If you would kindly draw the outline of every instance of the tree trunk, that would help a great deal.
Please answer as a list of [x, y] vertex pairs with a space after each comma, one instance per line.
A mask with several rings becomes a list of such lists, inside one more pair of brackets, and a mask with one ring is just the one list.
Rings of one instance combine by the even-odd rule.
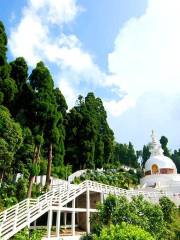
[[[39, 158], [40, 152], [40, 144], [39, 146], [35, 145], [34, 151], [32, 164], [37, 164]], [[29, 184], [27, 196], [29, 199], [31, 196], [33, 183], [35, 178], [36, 177], [31, 175], [29, 178]]]
[[0, 173], [0, 187], [1, 185], [1, 184], [3, 180], [4, 174], [4, 170], [1, 170]]
[[47, 191], [49, 189], [51, 178], [50, 180], [51, 175], [51, 171], [52, 161], [52, 143], [50, 143], [48, 151], [48, 163], [47, 170], [46, 181]]
[[29, 198], [31, 198], [32, 188], [35, 176], [30, 176], [29, 179], [29, 184], [27, 196]]

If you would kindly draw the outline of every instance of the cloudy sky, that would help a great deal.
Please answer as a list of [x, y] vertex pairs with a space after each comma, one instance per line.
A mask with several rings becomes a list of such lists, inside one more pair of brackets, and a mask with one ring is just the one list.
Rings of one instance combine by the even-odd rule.
[[66, 99], [70, 108], [74, 105], [76, 99], [79, 94], [85, 95], [91, 91], [101, 98], [108, 113], [108, 120], [111, 127], [114, 131], [116, 140], [125, 143], [131, 140], [138, 150], [150, 141], [151, 130], [155, 129], [158, 136], [164, 135], [168, 137], [170, 149], [180, 148], [180, 13], [180, 0], [175, 0], [12, 0], [0, 0], [0, 18], [4, 23], [7, 31], [9, 42], [8, 58], [11, 60], [19, 56], [24, 56], [31, 70], [39, 60], [43, 60], [51, 71], [56, 86], [60, 88]]

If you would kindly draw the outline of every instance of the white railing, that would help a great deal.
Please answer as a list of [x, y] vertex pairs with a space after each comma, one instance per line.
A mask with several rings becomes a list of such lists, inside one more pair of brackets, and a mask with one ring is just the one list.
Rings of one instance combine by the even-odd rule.
[[125, 195], [129, 200], [134, 196], [143, 195], [145, 199], [150, 201], [156, 203], [158, 202], [160, 197], [165, 196], [169, 197], [173, 201], [174, 201], [176, 205], [180, 205], [180, 193], [172, 194], [174, 193], [166, 193], [155, 191], [148, 191], [150, 192], [139, 190], [128, 190], [112, 186], [111, 186], [96, 182], [87, 180], [78, 185], [70, 184], [61, 184], [57, 186], [53, 186], [52, 190], [44, 194], [36, 199], [26, 199], [12, 207], [0, 213], [0, 239], [6, 240], [13, 236], [16, 233], [26, 226], [29, 226], [31, 222], [35, 221], [37, 219], [46, 212], [54, 207], [64, 206], [71, 201], [80, 195], [88, 189], [94, 192], [98, 192], [102, 193], [106, 195], [110, 194], [119, 195]]

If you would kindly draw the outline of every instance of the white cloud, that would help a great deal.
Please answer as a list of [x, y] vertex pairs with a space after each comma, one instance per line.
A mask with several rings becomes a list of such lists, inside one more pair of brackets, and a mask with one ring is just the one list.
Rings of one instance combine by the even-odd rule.
[[[111, 100], [104, 99], [105, 106], [109, 113], [116, 117], [123, 114], [129, 108], [135, 107], [136, 102], [145, 92], [150, 91], [158, 90], [162, 92], [179, 92], [180, 70], [180, 29], [177, 24], [180, 20], [180, 4], [179, 0], [149, 0], [146, 12], [140, 17], [130, 19], [120, 31], [116, 39], [113, 52], [108, 55], [109, 74], [104, 73], [95, 62], [94, 57], [85, 50], [77, 36], [73, 35], [65, 35], [63, 32], [63, 24], [72, 23], [82, 9], [75, 0], [29, 0], [28, 4], [23, 11], [21, 20], [17, 26], [12, 29], [9, 43], [11, 51], [15, 57], [20, 56], [24, 56], [30, 66], [34, 66], [39, 60], [43, 60], [46, 64], [51, 63], [55, 64], [59, 69], [60, 74], [55, 74], [60, 77], [56, 78], [56, 85], [64, 88], [64, 94], [66, 95], [73, 90], [76, 92], [70, 95], [75, 97], [79, 86], [85, 83], [89, 86], [107, 88], [119, 97], [118, 101], [112, 96]], [[52, 28], [53, 25], [60, 26], [59, 32], [53, 33]], [[70, 98], [68, 97], [68, 104]]]
[[[29, 8], [36, 12], [39, 15], [46, 21], [53, 24], [61, 24], [68, 23], [74, 20], [74, 19], [78, 13], [78, 12], [82, 10], [76, 3], [76, 0], [30, 0]], [[45, 18], [43, 17], [46, 16]]]
[[45, 38], [48, 33], [48, 29], [44, 26], [42, 26], [40, 18], [30, 10], [26, 9], [24, 9], [23, 19], [17, 27], [16, 29], [12, 29], [11, 34], [9, 41], [9, 45], [11, 51], [15, 57], [20, 56], [24, 56], [25, 58], [31, 66], [36, 64], [41, 58], [40, 57], [40, 51], [44, 50], [42, 49]]
[[109, 71], [118, 75], [120, 80], [118, 84], [132, 97], [137, 98], [141, 96], [144, 92], [154, 90], [159, 90], [166, 93], [171, 92], [173, 93], [179, 91], [180, 81], [180, 30], [179, 26], [180, 18], [180, 0], [148, 0], [148, 6], [145, 13], [140, 18], [133, 18], [128, 21], [120, 31], [116, 39], [113, 52], [109, 54], [108, 63], [109, 61]]
[[119, 116], [120, 115], [126, 111], [130, 108], [131, 108], [135, 107], [136, 103], [136, 101], [129, 96], [128, 95], [126, 96], [121, 100], [115, 101], [116, 100], [104, 101], [104, 103], [105, 107], [108, 112], [115, 117]]
[[75, 99], [76, 99], [78, 95], [75, 90], [75, 89], [72, 88], [72, 87], [67, 80], [68, 79], [65, 79], [61, 78], [61, 80], [59, 84], [59, 88], [60, 88], [66, 100], [68, 100], [69, 105], [72, 106], [75, 104]]
[[[61, 77], [56, 78], [56, 85], [60, 86], [64, 86], [64, 79], [66, 79], [66, 87], [64, 87], [64, 95], [68, 94], [68, 89], [78, 88], [78, 85], [82, 82], [88, 84], [101, 86], [104, 85], [104, 80], [106, 76], [94, 62], [93, 56], [83, 49], [80, 41], [76, 35], [65, 35], [63, 32], [63, 28], [64, 24], [71, 23], [82, 9], [76, 2], [76, 0], [29, 0], [28, 5], [23, 10], [21, 19], [18, 25], [12, 29], [9, 41], [10, 49], [14, 57], [23, 56], [31, 67], [34, 67], [38, 61], [42, 60], [47, 64], [52, 63], [59, 68], [60, 74], [56, 73], [57, 76], [61, 75]], [[57, 31], [53, 33], [53, 26], [56, 25]], [[67, 100], [70, 106], [69, 97]]]
[[[130, 140], [135, 143], [139, 147], [149, 142], [150, 138], [150, 131], [156, 128], [158, 136], [164, 135], [168, 137], [170, 142], [171, 147], [179, 147], [180, 135], [180, 110], [179, 106], [180, 92], [180, 30], [179, 26], [180, 20], [180, 0], [149, 0], [145, 13], [141, 16], [137, 18], [132, 18], [124, 24], [124, 26], [120, 31], [115, 41], [113, 52], [109, 54], [108, 59], [109, 71], [116, 76], [110, 79], [111, 84], [115, 84], [122, 88], [130, 99], [134, 99], [136, 103], [132, 109], [132, 105], [125, 104], [127, 111], [122, 114], [123, 106], [118, 108], [118, 102], [113, 102], [109, 108], [114, 110], [109, 118], [112, 128], [116, 130], [116, 138], [122, 142], [126, 142]], [[116, 115], [121, 117], [115, 119], [112, 117]]]
[[20, 56], [24, 56], [27, 61], [28, 61], [29, 65], [33, 66], [40, 60], [51, 60], [52, 54], [50, 50], [54, 50], [61, 47], [62, 43], [66, 45], [77, 45], [78, 41], [76, 37], [72, 35], [67, 37], [63, 35], [58, 36], [59, 40], [53, 40], [51, 28], [53, 24], [61, 25], [70, 22], [72, 22], [80, 10], [80, 8], [76, 4], [76, 0], [30, 0], [27, 6], [23, 10], [21, 19], [18, 25], [12, 29], [9, 41], [9, 45], [11, 51], [15, 57]]
[[111, 126], [115, 131], [115, 136], [118, 141], [126, 143], [130, 141], [134, 144], [137, 149], [142, 149], [143, 145], [148, 143], [151, 140], [150, 135], [153, 128], [155, 130], [159, 139], [163, 135], [168, 137], [169, 142], [168, 147], [175, 149], [179, 149], [180, 135], [180, 109], [179, 105], [180, 99], [180, 95], [174, 95], [156, 92], [147, 92], [137, 99], [135, 107], [129, 109], [125, 112], [118, 118], [109, 115], [109, 121]]

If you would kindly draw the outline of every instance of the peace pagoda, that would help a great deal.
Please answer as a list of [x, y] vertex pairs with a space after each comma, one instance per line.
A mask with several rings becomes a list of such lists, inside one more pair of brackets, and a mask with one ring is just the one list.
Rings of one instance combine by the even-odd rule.
[[177, 190], [180, 190], [180, 174], [177, 174], [177, 170], [176, 166], [172, 160], [163, 154], [163, 150], [160, 143], [157, 139], [155, 135], [154, 131], [152, 131], [152, 141], [150, 144], [150, 150], [151, 154], [149, 159], [146, 161], [145, 166], [145, 177], [142, 178], [140, 182], [142, 188], [151, 187], [157, 188], [161, 190], [175, 192], [177, 192]]

